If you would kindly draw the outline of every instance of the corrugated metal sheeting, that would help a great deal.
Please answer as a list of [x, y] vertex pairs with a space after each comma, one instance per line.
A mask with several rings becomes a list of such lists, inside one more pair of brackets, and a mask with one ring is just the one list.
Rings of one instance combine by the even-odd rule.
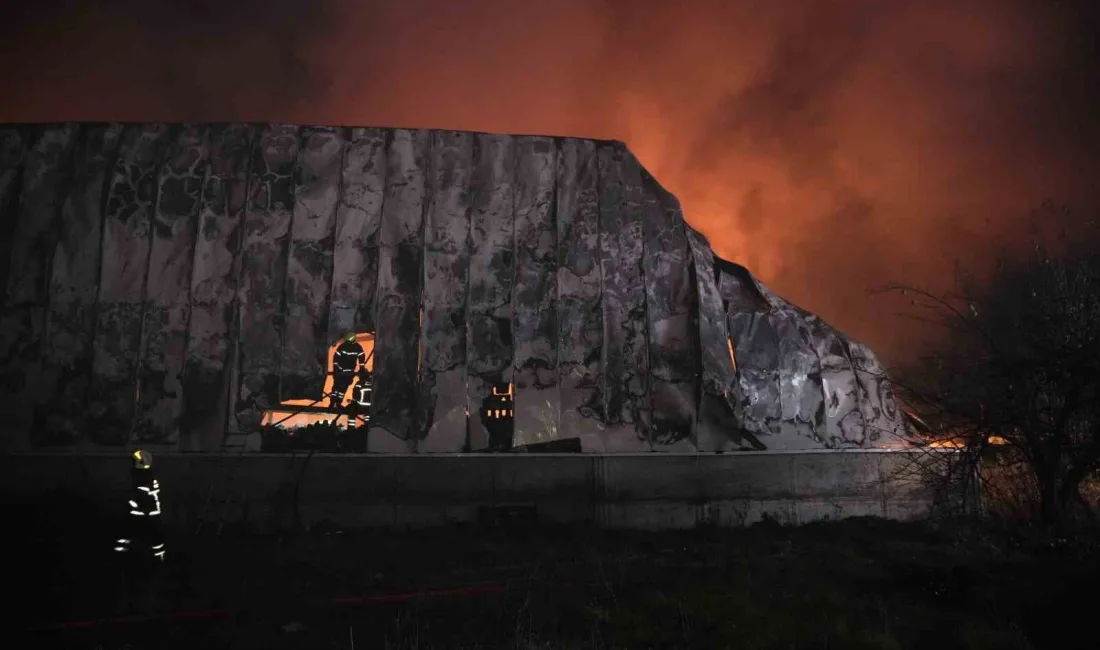
[[478, 419], [465, 417], [499, 383], [514, 383], [517, 445], [576, 435], [587, 451], [672, 451], [877, 446], [902, 429], [900, 414], [873, 353], [768, 291], [744, 269], [715, 258], [706, 239], [685, 223], [679, 205], [619, 142], [445, 131], [284, 125], [61, 124], [0, 126], [0, 427], [2, 448], [85, 445], [162, 444], [185, 450], [217, 450], [228, 432], [255, 431], [264, 412], [283, 401], [320, 395], [329, 346], [347, 331], [376, 334], [371, 426], [422, 451], [484, 450], [488, 436]]

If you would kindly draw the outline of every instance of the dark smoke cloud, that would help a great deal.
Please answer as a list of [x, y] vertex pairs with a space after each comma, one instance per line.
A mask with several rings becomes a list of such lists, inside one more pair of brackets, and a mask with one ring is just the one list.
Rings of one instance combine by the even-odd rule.
[[781, 160], [787, 172], [796, 181], [833, 180], [833, 156], [841, 144], [829, 127], [834, 121], [832, 103], [865, 55], [867, 36], [873, 17], [866, 6], [859, 11], [838, 12], [824, 4], [813, 5], [781, 26], [766, 64], [743, 88], [739, 88], [715, 105], [706, 121], [707, 126], [698, 133], [690, 154], [693, 165], [720, 164], [732, 147]]
[[272, 106], [294, 109], [325, 94], [325, 71], [312, 67], [305, 58], [333, 21], [328, 4], [287, 0], [188, 0], [169, 2], [138, 0], [103, 0], [96, 2], [43, 0], [34, 2], [14, 2], [4, 15], [13, 19], [0, 22], [0, 53], [6, 61], [19, 62], [0, 71], [7, 97], [2, 110], [13, 119], [37, 121], [58, 118], [101, 119], [163, 119], [190, 120], [263, 119]]
[[617, 0], [315, 1], [267, 0], [101, 1], [14, 3], [0, 27], [0, 121], [91, 119], [222, 121], [243, 120], [435, 127], [625, 139], [658, 179], [681, 198], [690, 221], [707, 235], [720, 255], [746, 264], [773, 288], [898, 361], [906, 355], [916, 330], [888, 314], [895, 305], [867, 296], [867, 289], [894, 279], [944, 288], [957, 260], [981, 268], [1002, 247], [1021, 248], [1028, 238], [1027, 215], [1046, 197], [1073, 204], [1085, 215], [1096, 208], [1100, 134], [1096, 3], [1035, 0], [809, 0], [797, 2], [701, 0], [685, 3]]
[[[694, 223], [708, 234], [720, 254], [747, 264], [775, 288], [898, 361], [912, 351], [911, 341], [923, 333], [891, 315], [897, 304], [885, 299], [868, 299], [867, 289], [896, 279], [943, 289], [950, 282], [956, 259], [981, 271], [1000, 247], [1018, 248], [1026, 243], [1028, 213], [1047, 196], [1072, 203], [1087, 212], [1097, 207], [1097, 64], [1085, 5], [996, 0], [964, 2], [871, 2], [851, 1], [794, 3], [709, 3], [616, 16], [630, 26], [614, 31], [615, 49], [626, 53], [613, 67], [638, 71], [628, 81], [635, 103], [644, 103], [650, 114], [638, 120], [636, 106], [620, 115], [641, 125], [627, 136], [633, 146], [682, 197]], [[666, 128], [659, 136], [652, 123]]]

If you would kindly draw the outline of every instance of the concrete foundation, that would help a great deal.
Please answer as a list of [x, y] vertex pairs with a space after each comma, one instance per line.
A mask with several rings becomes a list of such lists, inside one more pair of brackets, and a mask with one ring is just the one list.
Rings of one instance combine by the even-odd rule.
[[[678, 529], [705, 526], [736, 527], [771, 518], [787, 525], [864, 515], [906, 520], [927, 516], [935, 507], [935, 492], [921, 480], [919, 467], [927, 467], [929, 452], [861, 450], [849, 451], [740, 453], [736, 454], [494, 455], [489, 454], [385, 455], [155, 453], [155, 471], [161, 483], [164, 514], [169, 525], [194, 526], [224, 522], [270, 531], [300, 524], [309, 528], [323, 523], [340, 528], [379, 527], [423, 527], [475, 521], [490, 515], [520, 515], [545, 523], [583, 523], [611, 528]], [[72, 491], [111, 508], [124, 509], [129, 482], [129, 457], [122, 451], [112, 454], [33, 453], [0, 455], [0, 483], [8, 497], [27, 501], [54, 490]]]

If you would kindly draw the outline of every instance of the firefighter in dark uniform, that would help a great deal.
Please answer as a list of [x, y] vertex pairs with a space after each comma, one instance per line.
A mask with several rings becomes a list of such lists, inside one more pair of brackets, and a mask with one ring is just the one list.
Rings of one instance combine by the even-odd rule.
[[128, 516], [124, 534], [115, 539], [114, 550], [135, 560], [142, 561], [151, 560], [155, 562], [163, 562], [166, 550], [162, 525], [160, 492], [161, 486], [152, 471], [152, 457], [148, 452], [137, 450], [132, 454], [131, 479], [131, 488], [128, 504]]
[[[360, 373], [359, 382], [356, 387], [357, 397], [352, 402], [355, 414], [360, 416], [360, 419], [365, 422], [369, 421], [373, 390], [373, 386], [372, 379], [369, 372], [364, 369]], [[354, 426], [360, 426], [357, 422]]]
[[[344, 395], [355, 379], [358, 372], [365, 372], [367, 357], [362, 345], [357, 341], [355, 333], [347, 333], [342, 344], [334, 351], [333, 368], [333, 390], [329, 397], [329, 407], [335, 409], [341, 408]], [[353, 404], [357, 401], [352, 399]]]
[[489, 448], [493, 451], [505, 451], [511, 449], [514, 429], [514, 404], [512, 392], [512, 385], [507, 382], [493, 385], [492, 393], [483, 400], [480, 415], [482, 421], [489, 435]]

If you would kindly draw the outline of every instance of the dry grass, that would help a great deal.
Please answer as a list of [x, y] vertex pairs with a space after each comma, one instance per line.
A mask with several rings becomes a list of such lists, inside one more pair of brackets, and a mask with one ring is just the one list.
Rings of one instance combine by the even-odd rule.
[[[1064, 541], [970, 524], [906, 524], [860, 519], [794, 528], [764, 525], [742, 530], [665, 533], [612, 532], [577, 529], [470, 527], [414, 532], [358, 532], [317, 531], [292, 537], [251, 537], [239, 531], [219, 537], [173, 535], [169, 563], [136, 597], [130, 613], [218, 609], [229, 613], [227, 620], [157, 622], [36, 635], [17, 647], [129, 648], [643, 648], [975, 648], [1094, 648], [1089, 607], [1099, 567], [1091, 537]], [[110, 558], [88, 544], [105, 533], [102, 520], [86, 509], [68, 512], [67, 525], [41, 526], [62, 513], [38, 508], [38, 521], [26, 529], [42, 531], [41, 538], [18, 557], [47, 570], [27, 574], [18, 618], [31, 625], [62, 619], [108, 617], [126, 613], [124, 586]], [[474, 585], [499, 586], [501, 592], [422, 598], [390, 603], [332, 605], [332, 598]]]

